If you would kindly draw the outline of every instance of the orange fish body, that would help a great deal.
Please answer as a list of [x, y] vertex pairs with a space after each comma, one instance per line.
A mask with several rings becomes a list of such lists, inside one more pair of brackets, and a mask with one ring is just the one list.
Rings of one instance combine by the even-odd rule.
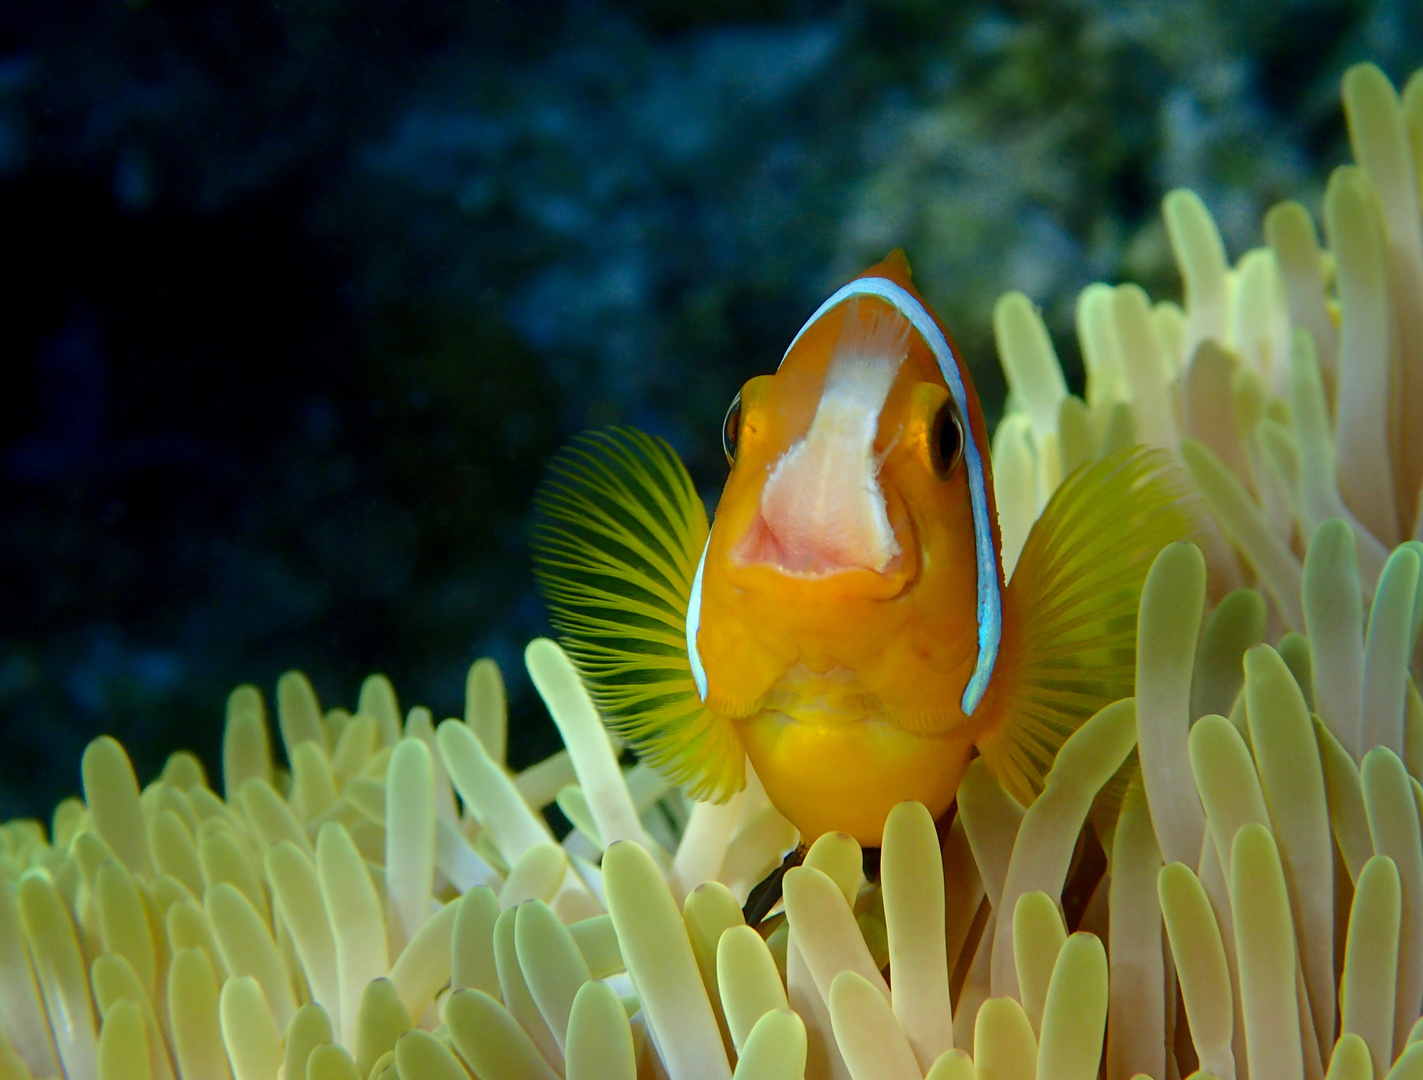
[[1136, 607], [1149, 565], [1160, 547], [1189, 533], [1191, 517], [1170, 455], [1138, 446], [1082, 465], [1061, 484], [1033, 528], [1005, 585], [986, 427], [972, 382], [946, 332], [913, 288], [904, 256], [897, 251], [831, 296], [797, 334], [776, 373], [750, 379], [728, 415], [725, 435], [732, 467], [711, 526], [686, 471], [666, 443], [627, 429], [583, 435], [554, 462], [539, 499], [535, 570], [556, 628], [608, 721], [651, 763], [699, 797], [724, 798], [742, 785], [748, 759], [773, 803], [810, 840], [838, 830], [876, 847], [892, 806], [915, 798], [938, 817], [948, 810], [975, 750], [1006, 789], [1026, 804], [1041, 788], [1058, 746], [1097, 709], [1133, 692]]
[[[971, 468], [979, 468], [988, 546], [996, 553], [999, 541], [985, 426], [977, 395], [946, 334], [911, 285], [902, 256], [895, 255], [858, 277], [888, 292], [852, 294], [809, 321], [774, 375], [752, 379], [742, 391], [735, 461], [717, 509], [702, 569], [696, 648], [706, 679], [706, 706], [734, 723], [757, 775], [774, 803], [810, 838], [834, 829], [875, 845], [889, 810], [904, 798], [921, 800], [937, 817], [949, 808], [977, 737], [998, 718], [991, 695], [965, 713], [963, 695], [980, 657], [979, 584]], [[906, 307], [937, 329], [965, 395], [956, 402], [931, 346], [908, 320]], [[986, 568], [990, 595], [1002, 596], [1002, 571], [996, 556]], [[956, 425], [954, 460], [941, 460], [944, 424]], [[970, 464], [968, 444], [979, 451]]]

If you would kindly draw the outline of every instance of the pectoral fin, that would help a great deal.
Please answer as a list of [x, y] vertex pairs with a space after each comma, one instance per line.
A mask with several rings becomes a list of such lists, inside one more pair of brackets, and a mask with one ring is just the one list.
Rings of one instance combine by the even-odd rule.
[[1169, 452], [1136, 445], [1078, 469], [1063, 482], [1030, 532], [1005, 595], [1005, 625], [1013, 628], [995, 679], [1004, 681], [993, 689], [1003, 703], [1003, 718], [976, 743], [988, 766], [1006, 789], [1026, 805], [1036, 797], [1063, 741], [1102, 706], [1134, 694], [1137, 613], [1143, 584], [1159, 549], [1192, 534], [1196, 511], [1188, 477]]
[[744, 751], [730, 722], [707, 710], [697, 693], [687, 652], [685, 622], [695, 571], [709, 531], [705, 510], [681, 461], [665, 441], [632, 429], [612, 428], [580, 434], [554, 458], [535, 500], [536, 518], [532, 541], [536, 581], [547, 603], [551, 621], [608, 725], [631, 744], [641, 758], [699, 798], [724, 799], [744, 786]]

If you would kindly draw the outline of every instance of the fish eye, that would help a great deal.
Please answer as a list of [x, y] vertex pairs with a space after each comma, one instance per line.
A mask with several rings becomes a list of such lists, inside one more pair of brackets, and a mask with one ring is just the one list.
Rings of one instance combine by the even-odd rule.
[[734, 465], [741, 424], [741, 394], [738, 390], [725, 415], [722, 431], [722, 442], [728, 465]]
[[930, 439], [934, 468], [940, 478], [947, 478], [957, 467], [962, 457], [964, 442], [963, 421], [952, 399], [945, 400], [935, 418]]

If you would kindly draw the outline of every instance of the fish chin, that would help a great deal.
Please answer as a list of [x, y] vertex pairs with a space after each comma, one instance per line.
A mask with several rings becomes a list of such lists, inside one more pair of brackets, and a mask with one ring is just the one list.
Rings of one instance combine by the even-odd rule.
[[824, 658], [804, 659], [787, 670], [764, 699], [764, 709], [789, 721], [805, 724], [828, 726], [850, 723], [886, 723], [888, 719], [882, 702], [862, 686], [853, 670]]

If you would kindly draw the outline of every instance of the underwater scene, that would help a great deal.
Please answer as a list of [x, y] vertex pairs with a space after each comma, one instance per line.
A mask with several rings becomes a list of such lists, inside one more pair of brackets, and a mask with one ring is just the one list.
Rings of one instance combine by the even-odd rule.
[[288, 4], [85, 0], [0, 10], [0, 219], [15, 268], [6, 296], [10, 382], [0, 420], [0, 1080], [1095, 1080], [1423, 1080], [1423, 6], [1399, 2], [934, 3], [929, 0]]

